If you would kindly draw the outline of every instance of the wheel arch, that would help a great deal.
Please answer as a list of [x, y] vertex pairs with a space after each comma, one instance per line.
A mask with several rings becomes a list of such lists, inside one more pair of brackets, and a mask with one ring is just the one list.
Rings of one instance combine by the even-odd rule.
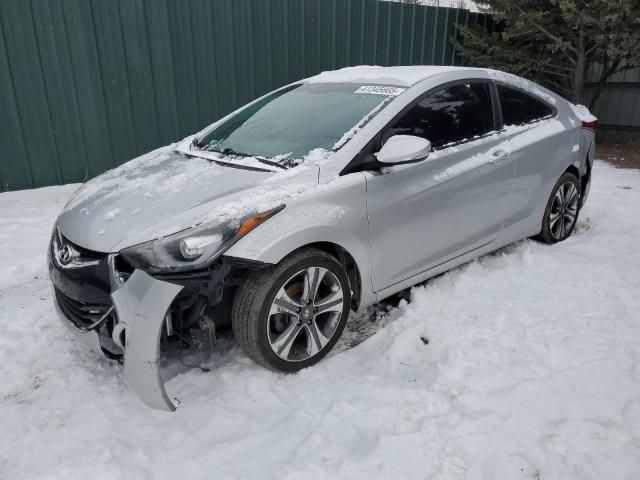
[[352, 296], [352, 310], [357, 311], [361, 303], [362, 289], [363, 281], [358, 263], [348, 250], [342, 246], [336, 243], [328, 241], [319, 241], [303, 245], [290, 252], [287, 256], [304, 249], [309, 248], [314, 248], [325, 252], [331, 255], [339, 261], [343, 266], [349, 280]]
[[[285, 258], [302, 249], [309, 248], [316, 248], [333, 256], [344, 266], [351, 284], [352, 296], [352, 308], [356, 311], [375, 302], [375, 296], [372, 291], [370, 281], [369, 246], [368, 229], [365, 222], [362, 228], [344, 228], [340, 225], [330, 225], [323, 223], [282, 235], [284, 229], [274, 228], [273, 235], [266, 235], [255, 238], [262, 240], [241, 245], [244, 239], [240, 241], [236, 248], [232, 247], [226, 254], [235, 257], [271, 264], [277, 264]], [[276, 239], [276, 233], [280, 234]]]
[[570, 163], [566, 163], [562, 166], [556, 166], [548, 175], [543, 191], [545, 200], [538, 207], [532, 216], [533, 221], [532, 226], [533, 232], [529, 234], [535, 237], [535, 236], [539, 235], [543, 228], [544, 216], [548, 200], [559, 178], [564, 174], [568, 172], [575, 176], [581, 185], [580, 162], [580, 160], [575, 160]]
[[571, 164], [564, 170], [560, 176], [561, 176], [565, 173], [569, 173], [573, 174], [580, 182], [581, 176], [579, 169], [576, 166], [575, 164]]

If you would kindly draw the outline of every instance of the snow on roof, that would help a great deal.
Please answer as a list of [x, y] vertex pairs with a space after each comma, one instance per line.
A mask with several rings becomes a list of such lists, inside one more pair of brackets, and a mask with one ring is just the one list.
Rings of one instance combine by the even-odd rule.
[[378, 85], [391, 85], [409, 87], [429, 77], [443, 73], [460, 70], [469, 70], [465, 67], [441, 66], [396, 66], [392, 67], [372, 66], [361, 66], [349, 67], [337, 70], [323, 72], [306, 80], [309, 83], [362, 83]]
[[522, 89], [543, 99], [550, 103], [555, 105], [557, 100], [553, 93], [549, 90], [531, 81], [513, 74], [502, 71], [490, 69], [485, 69], [489, 76], [491, 78], [496, 81], [501, 81]]

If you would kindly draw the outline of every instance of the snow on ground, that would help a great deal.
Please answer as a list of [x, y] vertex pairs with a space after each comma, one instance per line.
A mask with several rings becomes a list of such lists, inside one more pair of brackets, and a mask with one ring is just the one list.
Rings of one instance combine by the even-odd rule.
[[167, 388], [183, 402], [173, 415], [146, 409], [123, 384], [121, 367], [95, 357], [68, 333], [53, 314], [44, 254], [54, 218], [74, 186], [0, 194], [0, 479], [138, 479], [213, 478], [228, 479], [359, 478], [438, 479], [636, 479], [640, 477], [640, 206], [640, 172], [597, 163], [590, 197], [573, 238], [553, 247], [526, 240], [446, 274], [412, 290], [410, 303], [401, 300], [398, 307], [381, 305], [378, 311], [352, 320], [336, 355], [296, 375], [279, 375], [252, 364], [228, 338], [208, 360], [209, 373], [192, 370], [173, 376]]
[[[61, 211], [70, 195], [79, 188], [79, 184], [52, 187], [34, 190], [26, 190], [8, 193], [0, 193], [0, 298], [4, 298], [6, 288], [25, 284], [39, 275], [40, 279], [47, 278], [46, 261], [46, 246], [56, 218]], [[7, 313], [3, 307], [0, 311], [0, 325], [4, 327]]]

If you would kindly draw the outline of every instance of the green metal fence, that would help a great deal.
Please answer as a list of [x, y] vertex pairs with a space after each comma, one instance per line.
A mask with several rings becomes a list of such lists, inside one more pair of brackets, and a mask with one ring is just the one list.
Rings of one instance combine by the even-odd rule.
[[477, 24], [485, 18], [467, 10], [418, 6], [373, 0], [0, 0], [0, 189], [7, 190], [83, 181], [155, 147], [175, 141], [205, 126], [236, 107], [280, 85], [324, 70], [359, 64], [457, 64], [459, 60], [451, 42], [459, 24]]

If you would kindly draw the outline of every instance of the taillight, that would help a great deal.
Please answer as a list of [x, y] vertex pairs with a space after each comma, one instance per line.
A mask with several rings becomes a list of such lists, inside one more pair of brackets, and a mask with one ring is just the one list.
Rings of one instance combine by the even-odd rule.
[[597, 130], [598, 124], [597, 120], [592, 120], [594, 121], [582, 121], [582, 128], [588, 129], [592, 131], [595, 134]]

